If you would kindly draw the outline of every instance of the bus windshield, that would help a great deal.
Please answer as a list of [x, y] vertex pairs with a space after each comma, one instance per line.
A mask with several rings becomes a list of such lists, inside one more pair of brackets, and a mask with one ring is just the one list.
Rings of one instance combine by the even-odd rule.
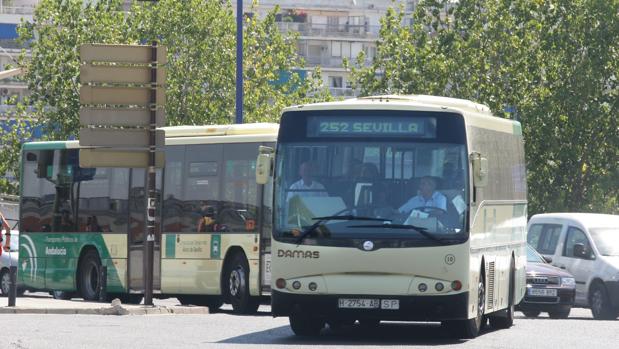
[[[274, 238], [292, 239], [307, 235], [315, 243], [326, 240], [359, 239], [405, 239], [422, 241], [426, 244], [448, 239], [461, 240], [466, 238], [465, 219], [468, 208], [467, 185], [467, 153], [463, 135], [464, 129], [460, 119], [452, 115], [438, 117], [426, 114], [420, 115], [401, 115], [384, 112], [384, 115], [373, 116], [356, 113], [341, 113], [336, 117], [309, 115], [305, 117], [283, 118], [277, 154], [275, 200], [277, 211]], [[295, 124], [296, 136], [281, 136], [285, 130]], [[449, 123], [452, 127], [447, 132], [442, 131]]]

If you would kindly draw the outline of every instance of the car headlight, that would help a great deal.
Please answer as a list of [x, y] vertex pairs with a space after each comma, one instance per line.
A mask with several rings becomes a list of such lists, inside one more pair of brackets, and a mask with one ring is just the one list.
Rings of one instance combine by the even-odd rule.
[[561, 286], [563, 287], [574, 288], [575, 286], [575, 279], [571, 277], [562, 277], [561, 280]]

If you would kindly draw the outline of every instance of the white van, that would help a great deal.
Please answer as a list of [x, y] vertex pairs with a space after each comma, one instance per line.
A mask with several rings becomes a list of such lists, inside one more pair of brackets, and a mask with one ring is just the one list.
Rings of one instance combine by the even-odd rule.
[[574, 275], [576, 283], [576, 291], [575, 306], [591, 308], [593, 315], [596, 319], [616, 319], [619, 315], [619, 215], [590, 214], [582, 213], [550, 213], [534, 215], [528, 223], [528, 243], [544, 256], [552, 259], [551, 264], [560, 268], [565, 269]]

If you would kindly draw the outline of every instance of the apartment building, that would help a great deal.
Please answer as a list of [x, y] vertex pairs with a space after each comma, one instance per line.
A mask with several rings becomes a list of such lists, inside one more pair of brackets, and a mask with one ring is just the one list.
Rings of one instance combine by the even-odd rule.
[[[31, 20], [35, 7], [39, 0], [0, 0], [0, 71], [5, 70], [7, 66], [17, 67], [17, 58], [21, 52], [21, 47], [17, 42], [17, 27], [22, 19]], [[7, 101], [13, 97], [20, 99], [28, 94], [27, 86], [13, 77], [0, 80], [0, 116], [6, 116], [12, 107], [7, 105]]]
[[[344, 60], [355, 61], [360, 52], [365, 52], [365, 65], [370, 65], [376, 53], [376, 43], [379, 35], [380, 25], [380, 20], [385, 14], [388, 8], [394, 6], [394, 2], [389, 0], [261, 0], [257, 8], [258, 15], [264, 15], [278, 5], [280, 10], [276, 18], [279, 27], [282, 32], [294, 31], [299, 33], [298, 48], [298, 53], [305, 59], [307, 68], [321, 67], [322, 77], [324, 84], [329, 87], [334, 96], [345, 97], [353, 97], [355, 93], [351, 86], [349, 79], [350, 73], [343, 66]], [[405, 11], [410, 13], [419, 0], [395, 1], [396, 6], [400, 3], [404, 5]], [[245, 13], [252, 12], [252, 0], [244, 0], [243, 4]], [[236, 0], [232, 4], [236, 10]]]

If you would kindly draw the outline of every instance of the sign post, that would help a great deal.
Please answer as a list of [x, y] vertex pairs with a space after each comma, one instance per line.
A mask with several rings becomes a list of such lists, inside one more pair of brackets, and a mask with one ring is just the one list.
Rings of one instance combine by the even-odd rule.
[[164, 146], [165, 136], [157, 127], [165, 126], [165, 88], [166, 70], [161, 66], [167, 63], [167, 51], [165, 46], [159, 46], [154, 42], [150, 45], [109, 45], [87, 44], [81, 46], [80, 53], [82, 64], [80, 71], [80, 102], [82, 106], [80, 110], [80, 147], [80, 167], [130, 167], [147, 169], [146, 185], [146, 223], [144, 245], [144, 305], [153, 305], [154, 248], [157, 235], [155, 222], [157, 202], [156, 183], [156, 167], [163, 167], [163, 154], [159, 149]]

